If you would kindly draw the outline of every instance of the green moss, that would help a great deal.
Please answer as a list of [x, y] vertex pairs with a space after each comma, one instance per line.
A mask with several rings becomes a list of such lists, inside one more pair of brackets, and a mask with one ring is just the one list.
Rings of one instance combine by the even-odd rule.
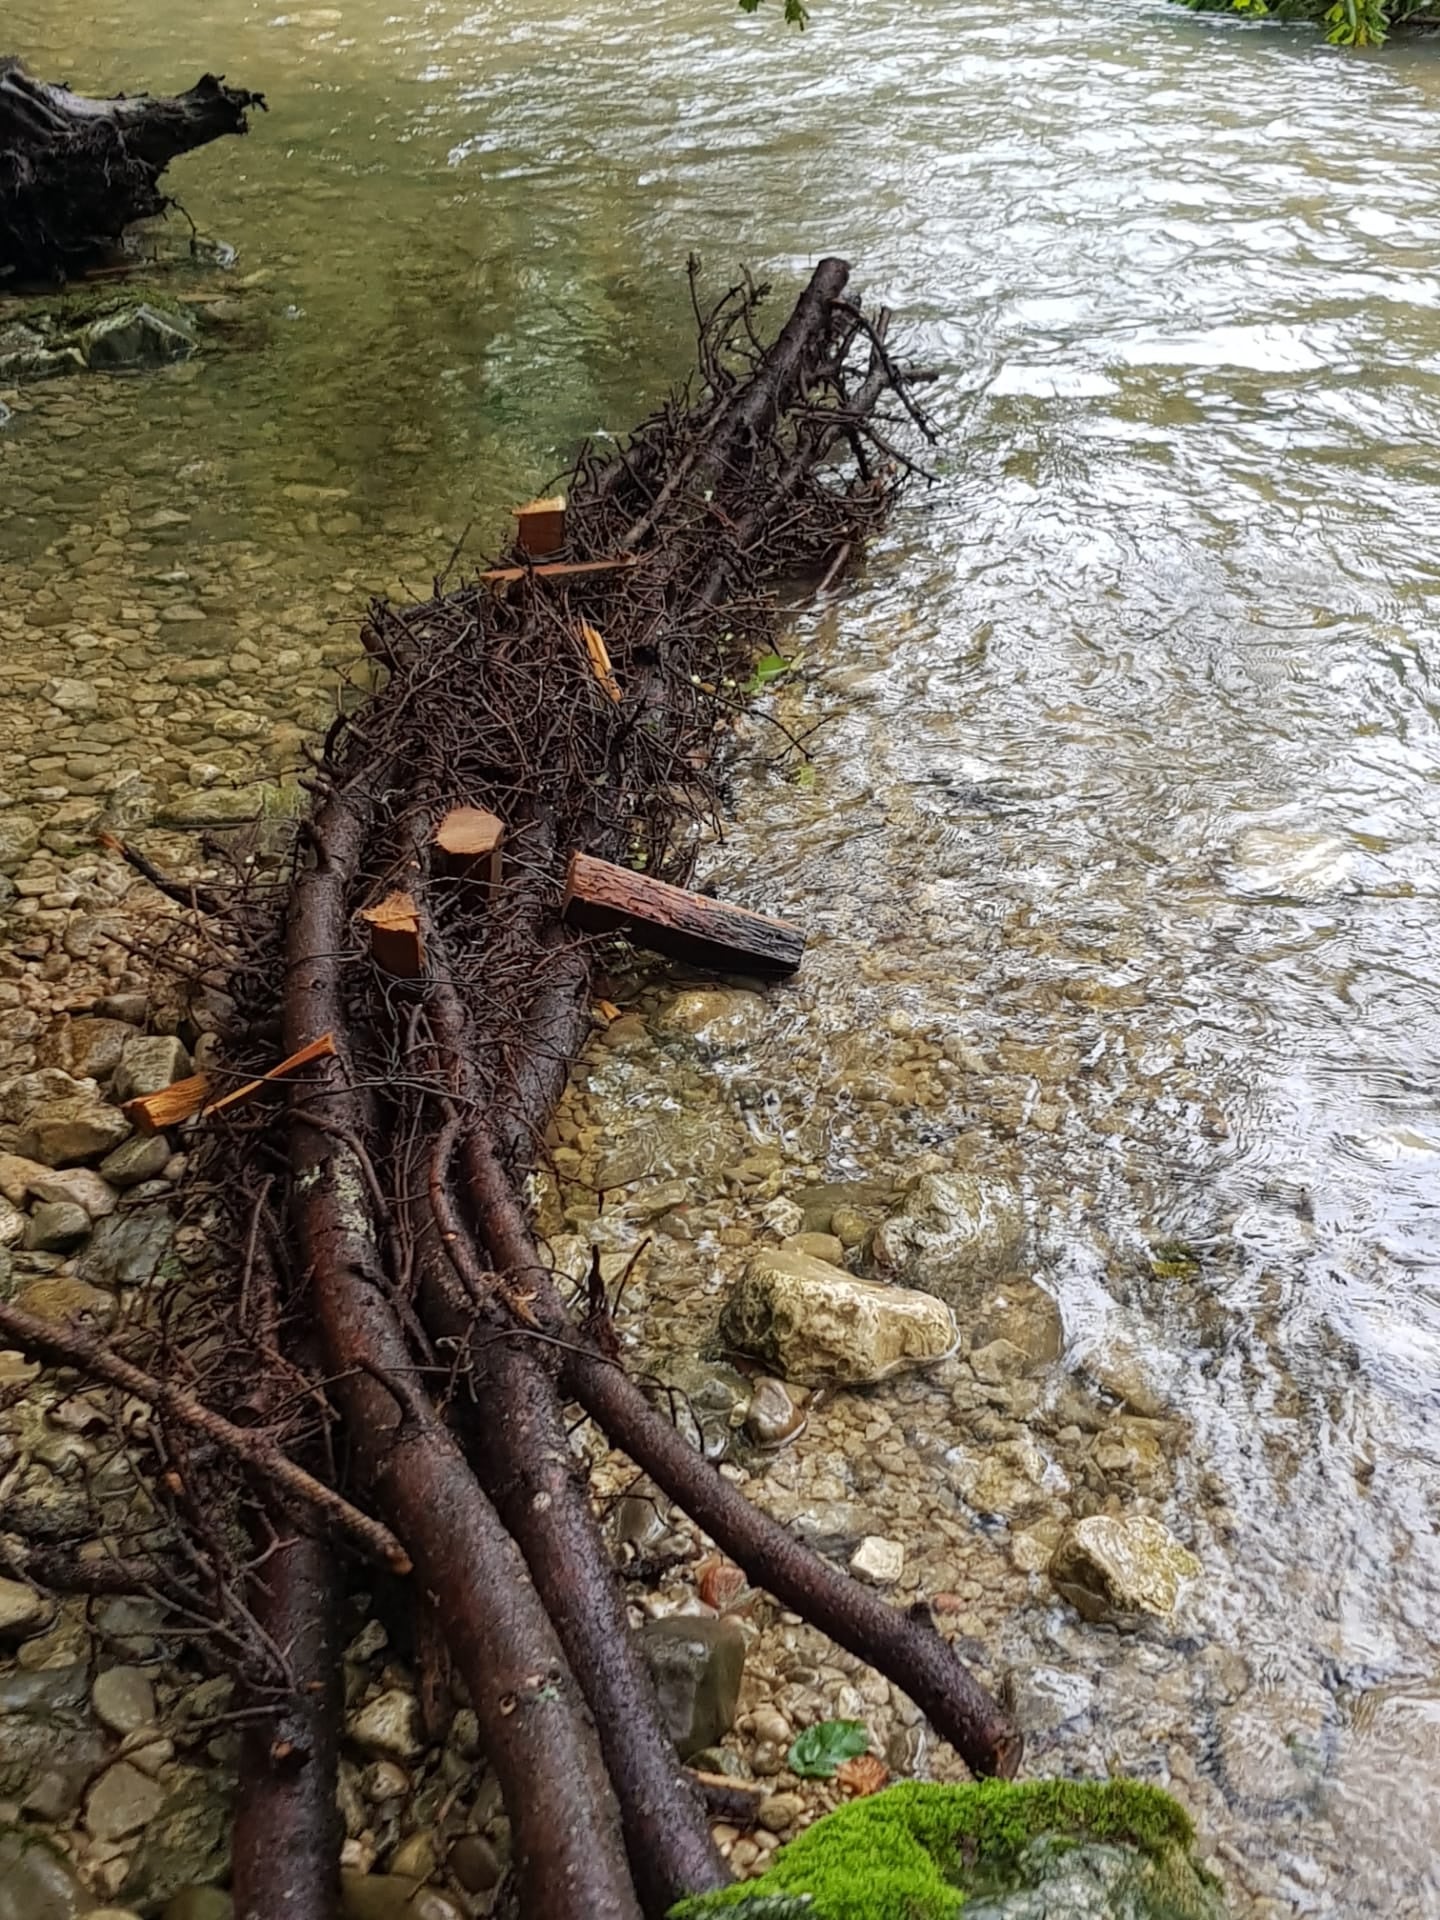
[[[780, 1852], [762, 1879], [682, 1902], [673, 1911], [672, 1920], [703, 1920], [738, 1909], [751, 1916], [807, 1911], [815, 1920], [950, 1920], [962, 1910], [967, 1892], [982, 1893], [1000, 1886], [1034, 1841], [1122, 1845], [1169, 1870], [1172, 1863], [1194, 1879], [1186, 1857], [1194, 1837], [1190, 1821], [1178, 1804], [1156, 1789], [1133, 1781], [1087, 1782], [1048, 1780], [1014, 1784], [992, 1781], [957, 1787], [905, 1783], [842, 1808], [810, 1827]], [[809, 1907], [792, 1905], [808, 1897]]]

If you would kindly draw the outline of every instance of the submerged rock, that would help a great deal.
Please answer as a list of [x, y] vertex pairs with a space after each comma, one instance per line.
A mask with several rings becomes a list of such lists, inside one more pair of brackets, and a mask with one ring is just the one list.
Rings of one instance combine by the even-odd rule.
[[21, 1829], [0, 1835], [0, 1920], [71, 1920], [92, 1910], [94, 1902], [66, 1862], [38, 1835]]
[[1044, 1780], [1017, 1784], [988, 1781], [960, 1787], [905, 1783], [838, 1809], [797, 1835], [758, 1880], [682, 1901], [672, 1911], [671, 1920], [710, 1920], [710, 1916], [735, 1915], [737, 1920], [847, 1920], [863, 1911], [866, 1920], [954, 1920], [1032, 1920], [1222, 1920], [1224, 1905], [1219, 1886], [1192, 1861], [1193, 1830], [1183, 1810], [1165, 1794], [1136, 1782]]
[[1050, 1565], [1050, 1578], [1057, 1591], [1089, 1621], [1129, 1626], [1145, 1615], [1165, 1619], [1173, 1613], [1184, 1583], [1201, 1575], [1201, 1563], [1157, 1521], [1147, 1516], [1113, 1517], [1098, 1514], [1072, 1523], [1062, 1536]]
[[93, 321], [83, 334], [85, 359], [90, 367], [110, 371], [127, 371], [153, 367], [188, 358], [195, 351], [195, 338], [178, 320], [143, 303]]
[[813, 1385], [829, 1382], [844, 1385], [869, 1384], [904, 1369], [931, 1364], [952, 1352], [956, 1342], [955, 1322], [949, 1308], [929, 1294], [862, 1280], [802, 1253], [768, 1249], [755, 1253], [725, 1302], [720, 1333], [730, 1346], [755, 1356], [787, 1380]]
[[972, 1305], [978, 1286], [1011, 1270], [1020, 1252], [1024, 1227], [1023, 1209], [1015, 1191], [1003, 1182], [966, 1171], [943, 1175], [929, 1173], [916, 1182], [900, 1209], [877, 1227], [871, 1241], [871, 1257], [876, 1274], [937, 1295], [959, 1311]]
[[641, 1646], [654, 1677], [663, 1717], [681, 1760], [716, 1744], [732, 1727], [737, 1709], [746, 1651], [744, 1635], [738, 1625], [728, 1619], [686, 1614], [649, 1621], [640, 1630]]

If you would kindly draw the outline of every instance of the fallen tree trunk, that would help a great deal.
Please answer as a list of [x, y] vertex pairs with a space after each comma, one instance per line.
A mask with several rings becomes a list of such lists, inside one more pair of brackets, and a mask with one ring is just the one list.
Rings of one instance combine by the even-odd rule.
[[[770, 349], [754, 345], [755, 288], [733, 288], [701, 325], [702, 391], [675, 398], [607, 462], [583, 456], [545, 537], [568, 557], [533, 566], [522, 542], [470, 584], [412, 609], [372, 608], [364, 645], [388, 670], [383, 688], [334, 725], [313, 779], [317, 797], [283, 884], [267, 893], [253, 875], [212, 920], [234, 956], [224, 1076], [259, 1092], [197, 1116], [196, 1181], [224, 1205], [238, 1280], [217, 1295], [232, 1398], [216, 1434], [230, 1434], [257, 1372], [287, 1374], [279, 1410], [260, 1400], [268, 1442], [286, 1462], [327, 1460], [355, 1540], [395, 1540], [473, 1705], [512, 1825], [518, 1902], [529, 1920], [665, 1914], [677, 1897], [724, 1881], [702, 1810], [667, 1738], [566, 1422], [569, 1396], [766, 1590], [908, 1691], [977, 1773], [1012, 1773], [1021, 1748], [1008, 1717], [940, 1635], [801, 1547], [693, 1451], [615, 1362], [603, 1298], [568, 1305], [536, 1242], [521, 1191], [588, 1019], [595, 937], [576, 930], [577, 877], [591, 876], [590, 927], [676, 928], [713, 959], [790, 970], [801, 956], [794, 927], [682, 892], [719, 797], [715, 763], [752, 660], [776, 643], [766, 579], [807, 569], [829, 576], [879, 520], [905, 456], [891, 453], [886, 396], [912, 406], [884, 345], [885, 325], [844, 302], [848, 268], [824, 260]], [[243, 1834], [267, 1805], [277, 1826], [316, 1839], [312, 1775], [247, 1781]], [[258, 1310], [251, 1253], [259, 1225], [275, 1253], [280, 1312]], [[266, 1882], [251, 1844], [247, 1901], [256, 1915], [290, 1897], [283, 1873]], [[295, 1070], [265, 1107], [279, 1044]], [[252, 1742], [246, 1770], [289, 1741], [282, 1715], [269, 1749]], [[322, 1876], [308, 1875], [309, 1897], [324, 1916]], [[244, 1508], [251, 1488], [236, 1469], [232, 1500]], [[323, 1761], [327, 1731], [306, 1735]]]
[[159, 181], [172, 159], [224, 136], [246, 133], [250, 108], [266, 108], [263, 95], [228, 86], [209, 73], [183, 94], [173, 97], [138, 95], [96, 100], [33, 78], [16, 58], [0, 58], [0, 279], [64, 280], [107, 257], [130, 225], [163, 213], [172, 202], [160, 190]]

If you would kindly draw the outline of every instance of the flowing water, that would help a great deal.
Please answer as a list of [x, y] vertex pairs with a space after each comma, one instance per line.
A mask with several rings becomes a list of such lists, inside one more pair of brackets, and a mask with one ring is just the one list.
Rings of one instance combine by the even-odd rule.
[[[815, 938], [800, 986], [777, 995], [740, 1074], [711, 1096], [833, 1181], [956, 1151], [1000, 1156], [1026, 1191], [1039, 1276], [1061, 1303], [1070, 1365], [1126, 1351], [1183, 1426], [1166, 1514], [1207, 1567], [1191, 1642], [1095, 1635], [1040, 1596], [1002, 1627], [1008, 1655], [1118, 1662], [1125, 1711], [1046, 1753], [1046, 1764], [1116, 1764], [1184, 1784], [1273, 1913], [1440, 1914], [1440, 1010], [1436, 984], [1440, 735], [1434, 534], [1440, 491], [1440, 51], [1425, 44], [1345, 57], [1300, 34], [1102, 0], [821, 2], [803, 38], [714, 0], [303, 8], [18, 0], [6, 33], [36, 68], [92, 90], [185, 84], [207, 65], [271, 96], [253, 134], [184, 161], [176, 183], [204, 228], [237, 248], [235, 267], [194, 283], [232, 303], [229, 345], [170, 375], [28, 388], [0, 437], [2, 801], [43, 825], [86, 800], [161, 818], [294, 762], [298, 730], [324, 718], [368, 588], [424, 586], [472, 521], [482, 535], [588, 432], [623, 429], [687, 363], [686, 251], [698, 247], [717, 276], [744, 259], [790, 290], [821, 252], [843, 251], [941, 374], [942, 485], [913, 495], [859, 579], [798, 629], [807, 671], [784, 711], [818, 732], [812, 785], [758, 751], [717, 876], [742, 897], [806, 920]], [[1232, 1661], [1224, 1693], [1165, 1680], [1175, 1650], [1189, 1672]], [[57, 675], [94, 688], [93, 711], [49, 701]]]

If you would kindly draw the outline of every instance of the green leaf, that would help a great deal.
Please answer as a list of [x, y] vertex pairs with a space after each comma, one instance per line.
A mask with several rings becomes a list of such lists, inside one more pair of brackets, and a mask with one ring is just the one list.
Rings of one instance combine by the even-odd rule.
[[871, 1744], [865, 1724], [857, 1720], [833, 1719], [820, 1722], [801, 1733], [791, 1746], [788, 1757], [788, 1768], [798, 1776], [806, 1778], [831, 1778], [843, 1762], [867, 1752]]
[[770, 653], [761, 657], [755, 664], [752, 677], [745, 690], [749, 694], [759, 693], [772, 681], [789, 671], [791, 661], [777, 653]]

